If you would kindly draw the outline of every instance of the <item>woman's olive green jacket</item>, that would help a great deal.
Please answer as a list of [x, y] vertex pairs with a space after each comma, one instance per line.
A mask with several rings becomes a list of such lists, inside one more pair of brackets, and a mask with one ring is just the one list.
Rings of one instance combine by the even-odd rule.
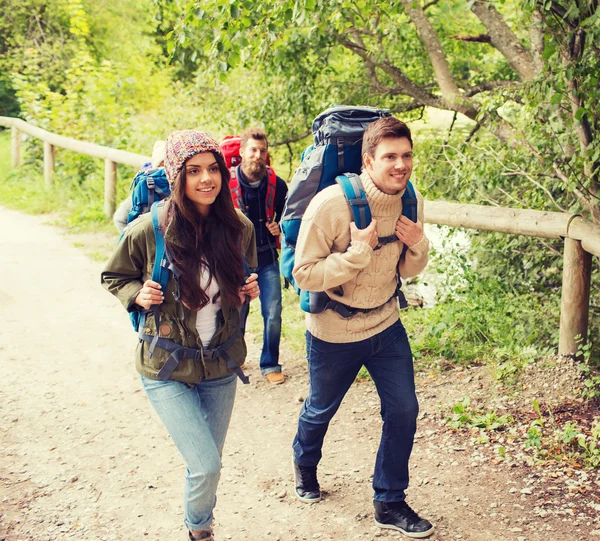
[[[119, 243], [115, 252], [106, 265], [101, 275], [102, 285], [120, 300], [124, 307], [130, 312], [141, 309], [135, 300], [145, 281], [151, 278], [155, 258], [156, 244], [150, 213], [146, 213], [130, 224]], [[216, 331], [209, 344], [203, 346], [196, 329], [196, 311], [190, 310], [181, 302], [175, 300], [177, 285], [171, 273], [160, 309], [160, 336], [187, 347], [212, 349], [226, 342], [235, 333], [239, 333], [228, 351], [235, 363], [242, 366], [246, 355], [246, 346], [242, 334], [238, 331], [240, 323], [238, 307], [229, 305], [222, 296]], [[182, 359], [170, 379], [192, 384], [208, 379], [218, 378], [233, 373], [222, 356], [212, 360], [205, 358], [201, 360]], [[157, 347], [152, 356], [148, 356], [149, 343], [140, 340], [136, 350], [136, 369], [143, 376], [154, 379], [171, 353]], [[242, 249], [248, 266], [253, 269], [257, 264], [254, 225], [238, 210], [238, 215], [244, 226], [242, 241]], [[157, 332], [152, 310], [147, 314], [143, 332], [153, 335]], [[167, 231], [166, 236], [171, 242], [176, 242]]]

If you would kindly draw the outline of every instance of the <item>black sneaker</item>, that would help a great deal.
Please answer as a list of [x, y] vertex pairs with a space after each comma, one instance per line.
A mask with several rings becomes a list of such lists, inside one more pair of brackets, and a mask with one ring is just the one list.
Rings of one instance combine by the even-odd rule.
[[295, 491], [297, 497], [302, 501], [308, 503], [318, 503], [321, 499], [321, 493], [319, 484], [317, 478], [317, 466], [303, 466], [298, 464], [293, 460]]
[[382, 528], [398, 530], [408, 537], [415, 538], [424, 538], [434, 534], [434, 527], [430, 522], [422, 518], [405, 502], [382, 502], [374, 500], [375, 514], [375, 523]]

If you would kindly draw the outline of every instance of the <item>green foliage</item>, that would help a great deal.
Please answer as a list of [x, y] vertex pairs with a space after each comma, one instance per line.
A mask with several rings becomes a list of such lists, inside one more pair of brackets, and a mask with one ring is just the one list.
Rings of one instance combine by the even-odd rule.
[[466, 266], [462, 277], [466, 285], [456, 290], [452, 297], [428, 310], [412, 309], [404, 320], [411, 335], [411, 343], [415, 357], [422, 361], [439, 355], [466, 365], [492, 358], [497, 360], [496, 378], [503, 381], [514, 377], [525, 361], [545, 354], [556, 345], [558, 324], [558, 296], [542, 299], [533, 294], [518, 294], [513, 292], [497, 277], [482, 278]]
[[479, 428], [485, 431], [495, 431], [502, 430], [515, 421], [510, 415], [499, 415], [495, 412], [488, 412], [477, 410], [472, 410], [469, 398], [465, 397], [451, 408], [452, 414], [445, 419], [447, 423], [452, 429], [473, 428]]
[[9, 78], [4, 74], [0, 74], [0, 116], [6, 116], [17, 117], [20, 110], [15, 91]]
[[530, 449], [539, 450], [542, 445], [542, 431], [540, 427], [535, 426], [529, 428], [526, 434], [525, 443], [525, 448]]
[[576, 340], [578, 344], [577, 357], [581, 359], [582, 363], [578, 366], [582, 374], [584, 386], [581, 392], [582, 397], [589, 400], [600, 399], [600, 372], [597, 366], [591, 363], [592, 358], [593, 346], [591, 341], [584, 342], [581, 336], [577, 335]]
[[578, 435], [577, 440], [578, 446], [582, 449], [584, 457], [585, 464], [591, 467], [596, 468], [600, 467], [600, 422], [596, 421], [592, 426], [590, 435], [586, 436], [582, 434]]
[[[73, 231], [99, 230], [114, 231], [114, 227], [104, 214], [103, 207], [103, 190], [102, 161], [90, 159], [92, 172], [74, 178], [72, 171], [63, 166], [56, 169], [53, 186], [47, 188], [44, 184], [42, 163], [30, 155], [28, 163], [15, 170], [3, 167], [0, 171], [0, 199], [5, 206], [35, 214], [53, 214], [62, 225]], [[10, 132], [0, 132], [0, 163], [10, 163]], [[121, 169], [123, 176], [131, 176], [131, 168]]]
[[568, 421], [562, 427], [558, 426], [551, 411], [547, 410], [548, 420], [544, 415], [537, 400], [533, 400], [533, 408], [538, 416], [531, 424], [524, 437], [524, 448], [531, 450], [538, 459], [566, 459], [575, 464], [583, 464], [588, 467], [593, 468], [600, 467], [600, 422], [596, 421], [589, 427], [587, 435], [576, 422]]
[[593, 368], [588, 365], [579, 365], [584, 379], [584, 387], [580, 395], [585, 399], [589, 400], [600, 399], [600, 373], [597, 368]]

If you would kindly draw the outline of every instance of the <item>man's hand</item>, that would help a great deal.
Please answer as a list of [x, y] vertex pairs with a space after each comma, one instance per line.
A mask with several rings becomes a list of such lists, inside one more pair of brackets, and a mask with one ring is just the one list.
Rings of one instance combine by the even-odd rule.
[[251, 300], [256, 299], [259, 295], [260, 292], [257, 280], [258, 276], [256, 273], [252, 273], [246, 280], [244, 286], [240, 288], [240, 299], [244, 302], [246, 295]]
[[161, 304], [164, 299], [160, 284], [151, 280], [147, 280], [140, 291], [135, 300], [135, 303], [145, 309], [149, 309], [153, 304]]
[[421, 221], [414, 222], [405, 216], [401, 216], [401, 218], [397, 220], [395, 228], [395, 233], [398, 239], [403, 242], [406, 246], [411, 247], [419, 242], [423, 237], [423, 225]]
[[270, 222], [266, 224], [266, 226], [268, 230], [273, 236], [278, 237], [280, 234], [280, 229], [278, 223], [273, 220], [273, 221]]
[[350, 224], [350, 229], [351, 241], [362, 242], [368, 244], [371, 248], [375, 248], [378, 243], [377, 224], [377, 220], [373, 220], [368, 227], [364, 229], [358, 229], [353, 221]]

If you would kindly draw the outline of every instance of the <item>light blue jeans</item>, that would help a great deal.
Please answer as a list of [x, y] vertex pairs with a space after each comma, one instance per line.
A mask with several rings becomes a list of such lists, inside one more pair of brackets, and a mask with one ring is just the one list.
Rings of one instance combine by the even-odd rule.
[[232, 374], [218, 379], [204, 381], [191, 387], [186, 384], [175, 381], [159, 381], [141, 377], [144, 388], [152, 404], [186, 463], [186, 470], [184, 492], [184, 521], [187, 528], [192, 531], [210, 528], [213, 520], [213, 512], [216, 502], [216, 493], [220, 476], [222, 451], [232, 412], [236, 389], [236, 375]]

